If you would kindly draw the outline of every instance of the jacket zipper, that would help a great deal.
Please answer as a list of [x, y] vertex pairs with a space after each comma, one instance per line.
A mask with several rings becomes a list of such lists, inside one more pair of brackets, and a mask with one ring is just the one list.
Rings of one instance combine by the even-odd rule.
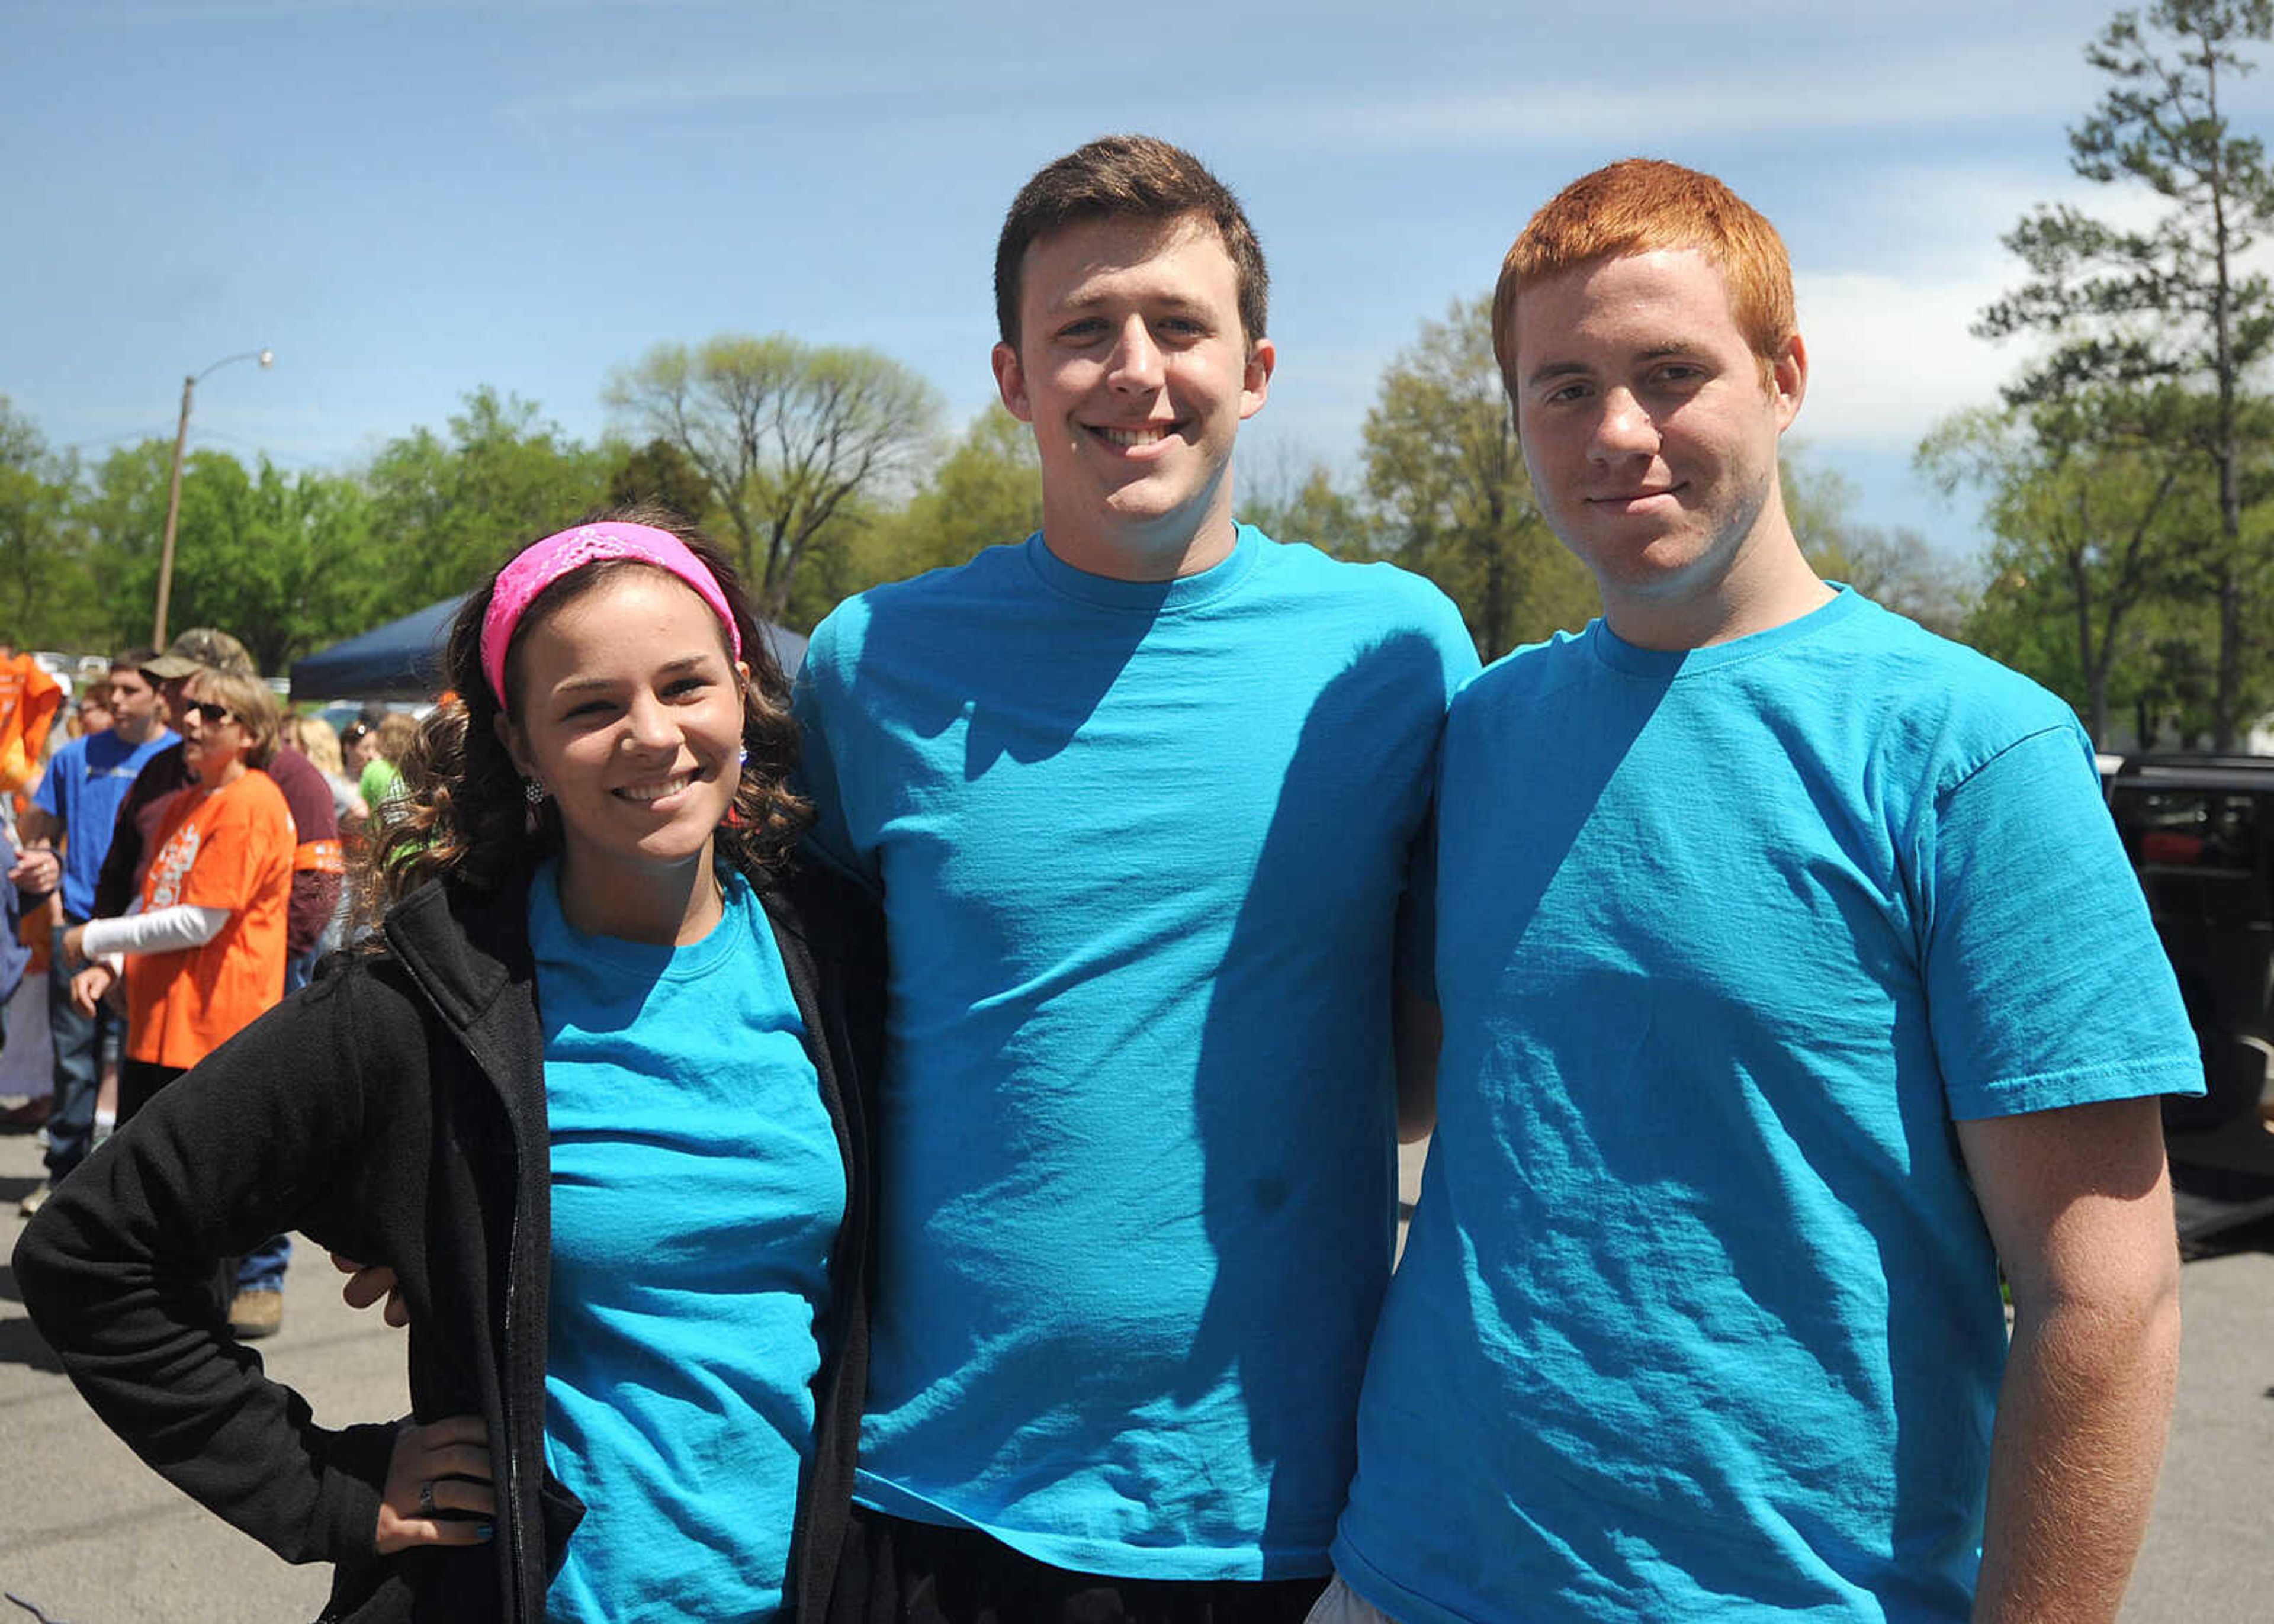
[[526, 1595], [529, 1570], [524, 1509], [529, 1489], [509, 1440], [523, 1436], [517, 1412], [523, 1359], [517, 1335], [516, 1302], [526, 1264], [523, 1253], [523, 1158], [519, 1123], [508, 1119], [508, 1132], [515, 1147], [514, 1207], [507, 1252], [508, 1273], [503, 1305], [503, 1362], [500, 1373], [501, 1406], [508, 1440], [503, 1455], [506, 1477], [505, 1517], [509, 1530], [512, 1594], [508, 1598], [511, 1617], [519, 1620], [541, 1616]]

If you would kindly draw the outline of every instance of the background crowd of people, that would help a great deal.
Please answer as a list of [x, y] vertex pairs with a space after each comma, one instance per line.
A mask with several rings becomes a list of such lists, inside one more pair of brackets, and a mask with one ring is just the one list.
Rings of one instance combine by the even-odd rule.
[[[307, 980], [318, 953], [345, 941], [350, 907], [341, 833], [365, 828], [370, 809], [347, 772], [337, 734], [322, 718], [287, 716], [237, 637], [202, 627], [181, 634], [163, 650], [124, 649], [72, 695], [28, 654], [9, 653], [0, 695], [0, 771], [11, 902], [0, 986], [11, 1011], [3, 1073], [30, 1098], [4, 1115], [8, 1130], [44, 1133], [46, 1179], [21, 1199], [29, 1216], [98, 1143], [164, 1086]], [[278, 1235], [253, 1250], [218, 1284], [237, 1335], [261, 1337], [280, 1326], [290, 1240]], [[411, 722], [389, 731], [376, 713], [358, 726], [400, 740]]]

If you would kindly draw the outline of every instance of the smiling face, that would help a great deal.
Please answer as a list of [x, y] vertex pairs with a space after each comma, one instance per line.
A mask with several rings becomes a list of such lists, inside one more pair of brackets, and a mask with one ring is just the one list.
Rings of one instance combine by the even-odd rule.
[[1694, 629], [1728, 605], [1777, 598], [1796, 586], [1791, 566], [1802, 562], [1782, 509], [1778, 481], [1779, 438], [1797, 412], [1805, 387], [1806, 357], [1796, 335], [1773, 360], [1768, 382], [1733, 316], [1722, 275], [1701, 252], [1682, 249], [1615, 258], [1564, 273], [1522, 291], [1514, 312], [1517, 425], [1537, 500], [1555, 534], [1594, 574], [1615, 631], [1645, 628], [1644, 641], [1671, 647], [1653, 628], [1684, 626], [1676, 641], [1716, 641], [1728, 626], [1700, 640]]
[[563, 836], [562, 893], [603, 896], [611, 886], [651, 887], [710, 859], [713, 832], [727, 811], [739, 781], [745, 671], [728, 658], [719, 620], [692, 589], [664, 573], [642, 567], [611, 570], [525, 629], [517, 639], [510, 660], [513, 716], [499, 718], [498, 733], [519, 771], [542, 784], [558, 808]]
[[1045, 541], [1064, 559], [1095, 574], [1157, 580], [1208, 568], [1232, 545], [1231, 462], [1239, 424], [1263, 406], [1276, 354], [1267, 339], [1250, 345], [1239, 322], [1237, 272], [1213, 227], [1199, 220], [1161, 222], [1109, 218], [1070, 225], [1036, 241], [1026, 251], [1020, 302], [1020, 345], [997, 344], [993, 365], [1005, 407], [1034, 428], [1042, 461]]

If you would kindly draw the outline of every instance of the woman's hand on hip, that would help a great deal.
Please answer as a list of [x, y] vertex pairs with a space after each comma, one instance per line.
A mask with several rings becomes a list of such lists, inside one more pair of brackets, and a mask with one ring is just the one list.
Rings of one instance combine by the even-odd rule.
[[375, 1530], [375, 1550], [386, 1555], [423, 1545], [469, 1545], [487, 1543], [493, 1536], [495, 1508], [493, 1477], [486, 1423], [480, 1416], [449, 1417], [425, 1425], [407, 1425], [396, 1433]]

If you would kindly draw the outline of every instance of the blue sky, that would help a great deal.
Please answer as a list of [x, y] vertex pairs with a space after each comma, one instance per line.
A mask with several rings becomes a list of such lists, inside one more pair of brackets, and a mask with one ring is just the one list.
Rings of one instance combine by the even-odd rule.
[[[1909, 471], [1910, 447], [1945, 412], [1990, 400], [2022, 357], [1969, 337], [1967, 320], [2019, 272], [1996, 239], [2034, 201], [2112, 199], [2067, 174], [2064, 134], [2101, 88], [2081, 53], [2112, 8], [2048, 0], [1916, 0], [1858, 20], [1813, 0], [1628, 0], [1614, 5], [1517, 0], [1169, 0], [1132, 11], [1015, 0], [0, 0], [0, 128], [12, 241], [0, 268], [0, 395], [83, 455], [172, 428], [182, 375], [231, 352], [273, 345], [276, 368], [228, 367], [200, 387], [192, 442], [299, 467], [351, 468], [392, 435], [443, 420], [478, 385], [519, 393], [580, 438], [603, 432], [607, 375], [657, 342], [741, 330], [877, 347], [931, 379], [958, 425], [990, 399], [991, 249], [1003, 207], [1034, 167], [1097, 132], [1143, 129], [1193, 147], [1241, 193], [1271, 259], [1279, 368], [1270, 404], [1241, 440], [1246, 478], [1321, 459], [1354, 477], [1360, 425], [1383, 365], [1452, 298], [1485, 291], [1523, 219], [1562, 183], [1609, 158], [1645, 152], [1718, 171], [1780, 225], [1792, 249], [1814, 376], [1798, 430], [1811, 462], [1846, 473], [1870, 522], [1916, 524], [1954, 549], [1975, 541], [1972, 512], [1946, 506]], [[2262, 124], [2270, 88], [2250, 79], [2233, 104], [2246, 128]]]

